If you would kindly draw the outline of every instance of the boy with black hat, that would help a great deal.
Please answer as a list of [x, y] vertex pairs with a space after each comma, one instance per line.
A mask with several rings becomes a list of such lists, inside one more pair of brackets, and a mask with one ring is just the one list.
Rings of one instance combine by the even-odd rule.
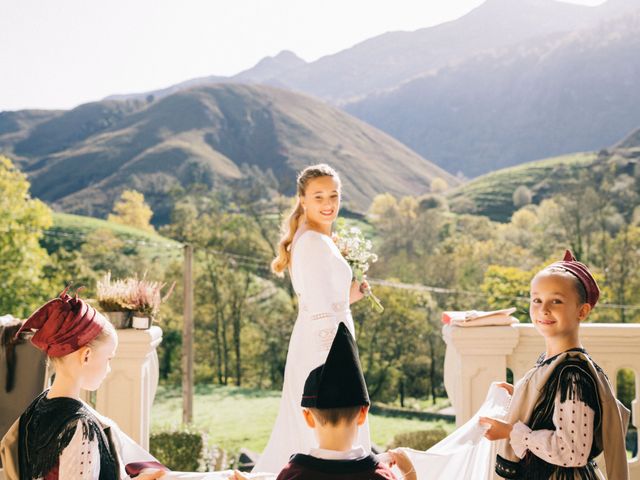
[[[379, 462], [376, 457], [360, 446], [354, 446], [353, 441], [357, 438], [358, 428], [365, 422], [370, 402], [354, 339], [344, 323], [340, 323], [325, 363], [311, 371], [305, 383], [301, 404], [305, 420], [309, 427], [314, 429], [319, 443], [319, 448], [313, 449], [307, 454], [298, 453], [292, 456], [289, 462], [278, 476], [276, 480], [313, 479], [323, 480], [358, 479], [366, 480], [377, 479], [397, 479], [388, 466]], [[416, 475], [410, 460], [404, 452], [397, 450], [389, 451], [390, 464], [396, 464], [401, 471], [405, 480], [416, 480]], [[246, 478], [236, 472], [236, 479]]]

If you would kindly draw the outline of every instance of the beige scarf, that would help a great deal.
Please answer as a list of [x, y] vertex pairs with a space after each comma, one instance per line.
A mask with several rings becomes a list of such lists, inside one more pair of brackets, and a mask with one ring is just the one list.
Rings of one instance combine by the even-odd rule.
[[[594, 444], [603, 451], [606, 466], [607, 478], [611, 480], [628, 480], [629, 476], [625, 444], [625, 437], [630, 413], [628, 409], [617, 400], [608, 379], [602, 370], [595, 365], [589, 356], [579, 351], [569, 351], [559, 355], [550, 362], [539, 365], [528, 372], [516, 385], [507, 416], [506, 421], [511, 424], [521, 421], [526, 424], [530, 421], [532, 414], [537, 403], [544, 390], [546, 384], [556, 367], [569, 357], [581, 359], [589, 369], [596, 382], [601, 410], [601, 423], [594, 433]], [[511, 447], [509, 439], [498, 442], [498, 453], [503, 459], [516, 463], [520, 461]]]

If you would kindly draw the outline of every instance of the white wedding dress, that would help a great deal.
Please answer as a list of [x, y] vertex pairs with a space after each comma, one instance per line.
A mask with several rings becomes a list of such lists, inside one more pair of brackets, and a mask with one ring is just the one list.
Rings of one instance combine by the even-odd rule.
[[[299, 300], [299, 311], [290, 340], [286, 363], [281, 401], [278, 415], [268, 443], [253, 471], [278, 473], [288, 462], [290, 456], [296, 453], [309, 453], [310, 449], [319, 447], [313, 430], [307, 426], [302, 415], [301, 399], [305, 381], [310, 371], [324, 363], [340, 322], [344, 322], [355, 338], [354, 326], [350, 311], [349, 294], [352, 281], [352, 271], [331, 238], [316, 231], [308, 230], [296, 236], [292, 245], [291, 266], [290, 271], [292, 283]], [[371, 451], [368, 421], [360, 429], [357, 444]]]
[[[450, 435], [426, 451], [419, 451], [407, 448], [403, 449], [410, 458], [419, 480], [491, 480], [498, 479], [494, 472], [496, 452], [496, 445], [484, 437], [487, 427], [479, 424], [479, 417], [484, 416], [502, 419], [506, 416], [511, 396], [505, 390], [494, 383], [490, 387], [485, 401], [475, 415], [466, 423], [458, 428]], [[394, 466], [394, 471], [397, 477], [402, 478], [399, 470]]]

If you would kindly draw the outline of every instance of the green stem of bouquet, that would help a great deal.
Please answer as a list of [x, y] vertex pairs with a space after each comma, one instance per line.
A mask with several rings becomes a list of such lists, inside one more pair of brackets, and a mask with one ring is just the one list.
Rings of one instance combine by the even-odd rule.
[[377, 297], [372, 293], [371, 289], [367, 289], [365, 295], [369, 300], [371, 307], [378, 313], [382, 313], [384, 312], [384, 308], [380, 301], [378, 297]]

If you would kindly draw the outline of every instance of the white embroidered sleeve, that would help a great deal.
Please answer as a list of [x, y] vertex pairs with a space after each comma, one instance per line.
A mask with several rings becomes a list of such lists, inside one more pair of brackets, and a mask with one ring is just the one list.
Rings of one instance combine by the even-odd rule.
[[510, 437], [511, 446], [518, 457], [523, 458], [527, 450], [549, 463], [556, 465], [570, 467], [578, 467], [586, 465], [592, 445], [595, 411], [580, 400], [567, 398], [565, 402], [560, 402], [559, 392], [555, 400], [555, 409], [553, 417], [553, 423], [557, 430], [532, 430], [520, 421], [514, 424]]
[[59, 479], [89, 480], [98, 480], [100, 472], [100, 458], [97, 439], [90, 441], [83, 436], [83, 428], [82, 423], [78, 422], [75, 433], [70, 442], [62, 452], [59, 459]]

